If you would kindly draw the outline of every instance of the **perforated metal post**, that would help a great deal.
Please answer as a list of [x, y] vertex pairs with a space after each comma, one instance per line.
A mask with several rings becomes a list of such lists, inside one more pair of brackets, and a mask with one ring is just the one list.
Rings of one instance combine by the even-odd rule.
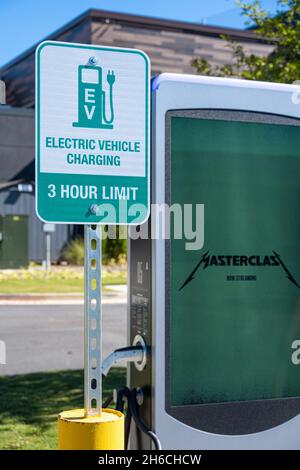
[[101, 348], [102, 342], [102, 318], [101, 295], [101, 264], [102, 260], [101, 237], [101, 226], [93, 225], [87, 225], [85, 228], [85, 321], [84, 327], [85, 331], [84, 346], [84, 404], [86, 416], [95, 416], [101, 414], [102, 398], [102, 381], [101, 372], [102, 352]]
[[47, 231], [45, 235], [46, 253], [46, 269], [48, 272], [51, 268], [51, 234], [48, 232]]
[[6, 102], [5, 84], [1, 79], [0, 81], [0, 105], [5, 104]]

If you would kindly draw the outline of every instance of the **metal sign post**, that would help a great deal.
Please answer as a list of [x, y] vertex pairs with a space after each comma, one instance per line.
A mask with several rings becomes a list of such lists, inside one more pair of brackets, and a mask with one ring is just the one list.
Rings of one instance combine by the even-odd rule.
[[3, 104], [7, 103], [6, 102], [5, 85], [5, 84], [1, 79], [0, 81], [0, 105]]
[[84, 329], [85, 333], [84, 342], [84, 401], [85, 415], [90, 416], [101, 415], [102, 405], [102, 383], [101, 372], [102, 352], [101, 348], [102, 342], [102, 333], [101, 278], [102, 246], [101, 248], [101, 226], [93, 225], [85, 225], [85, 312]]
[[45, 240], [46, 248], [46, 269], [48, 272], [51, 268], [51, 236], [49, 232], [46, 232]]
[[45, 223], [43, 226], [43, 230], [45, 234], [45, 244], [46, 252], [45, 267], [46, 271], [50, 271], [51, 269], [51, 233], [55, 233], [55, 224], [49, 223]]
[[141, 50], [47, 41], [38, 46], [36, 54], [36, 211], [40, 219], [49, 223], [85, 224], [85, 264], [84, 409], [64, 412], [59, 417], [59, 449], [124, 449], [124, 415], [109, 408], [102, 412], [101, 339], [101, 224], [127, 225], [144, 223], [149, 216], [150, 186], [149, 168], [150, 146], [150, 63], [146, 54]]

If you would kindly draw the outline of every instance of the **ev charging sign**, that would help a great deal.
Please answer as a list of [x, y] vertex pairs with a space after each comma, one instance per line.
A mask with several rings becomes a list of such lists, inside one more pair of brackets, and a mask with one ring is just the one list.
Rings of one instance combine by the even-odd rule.
[[90, 224], [96, 223], [109, 224], [142, 224], [149, 215], [149, 131], [150, 62], [146, 54], [139, 50], [125, 49], [47, 41], [40, 44], [36, 52], [36, 176], [37, 214], [44, 222]]

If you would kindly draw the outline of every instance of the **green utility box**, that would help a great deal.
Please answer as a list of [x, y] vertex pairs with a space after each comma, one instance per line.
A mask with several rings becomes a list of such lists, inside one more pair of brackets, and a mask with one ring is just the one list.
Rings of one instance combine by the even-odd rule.
[[7, 215], [5, 216], [0, 216], [0, 269], [15, 269], [28, 266], [28, 215]]

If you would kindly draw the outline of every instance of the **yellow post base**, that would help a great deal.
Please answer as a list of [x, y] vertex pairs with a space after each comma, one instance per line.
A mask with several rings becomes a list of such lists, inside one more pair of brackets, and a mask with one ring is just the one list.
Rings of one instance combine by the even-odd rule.
[[91, 417], [85, 417], [83, 408], [60, 413], [58, 420], [58, 446], [59, 450], [124, 450], [124, 416], [121, 412], [111, 409], [102, 409], [101, 416]]

